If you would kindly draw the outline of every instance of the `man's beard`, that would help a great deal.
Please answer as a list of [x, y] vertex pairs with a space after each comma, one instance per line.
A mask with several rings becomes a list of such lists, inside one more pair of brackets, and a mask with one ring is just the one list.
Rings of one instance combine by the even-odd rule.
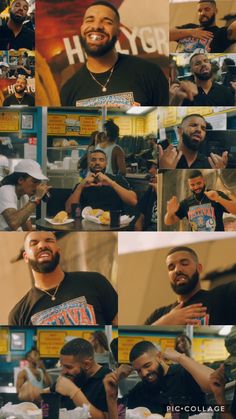
[[89, 168], [90, 172], [95, 173], [93, 174], [101, 173], [105, 173], [106, 172], [106, 168], [101, 169], [95, 168]]
[[210, 73], [200, 73], [196, 74], [196, 73], [194, 74], [197, 79], [201, 81], [208, 80], [212, 78], [213, 74], [212, 69], [208, 72]]
[[[190, 277], [188, 277], [188, 279], [186, 283], [180, 284], [176, 284], [175, 282], [171, 282], [171, 286], [174, 292], [179, 295], [186, 295], [190, 293], [190, 292], [194, 290], [199, 281], [199, 274], [197, 271]], [[179, 273], [179, 276], [187, 277], [185, 276], [187, 275]]]
[[57, 252], [56, 252], [53, 257], [50, 261], [44, 261], [40, 262], [36, 260], [29, 259], [29, 264], [32, 269], [36, 272], [41, 273], [48, 273], [53, 272], [58, 265], [60, 260], [60, 254]]
[[183, 132], [182, 137], [183, 144], [189, 149], [193, 151], [198, 151], [200, 148], [201, 142], [197, 140], [192, 140], [190, 136]]
[[18, 89], [15, 88], [15, 91], [17, 94], [24, 95], [25, 89], [26, 88], [19, 88], [21, 89], [16, 88]]
[[[164, 377], [164, 369], [162, 365], [160, 363], [157, 368], [152, 373], [148, 373], [148, 374], [146, 377], [142, 378], [142, 382], [143, 380], [146, 384], [147, 385], [151, 386], [155, 386], [155, 388], [160, 386], [162, 378]], [[151, 382], [147, 380], [147, 377], [149, 375], [152, 375], [150, 374], [155, 374], [156, 376], [156, 381]]]
[[27, 16], [20, 16], [16, 15], [10, 10], [9, 12], [11, 20], [16, 24], [18, 25], [23, 23], [25, 21], [26, 17]]
[[87, 378], [86, 374], [82, 369], [81, 372], [77, 374], [71, 375], [73, 374], [68, 374], [62, 375], [65, 377], [69, 379], [74, 382], [75, 380], [77, 384], [81, 386], [86, 382]]
[[196, 193], [195, 191], [192, 191], [195, 196], [198, 200], [200, 200], [205, 196], [204, 191], [205, 193], [206, 186], [204, 185], [200, 192]]
[[201, 26], [205, 27], [209, 27], [212, 26], [215, 21], [215, 14], [213, 14], [209, 19], [202, 21], [201, 20], [200, 18], [199, 20], [199, 24], [200, 22]]
[[111, 51], [114, 47], [117, 41], [117, 36], [113, 36], [111, 40], [109, 40], [106, 44], [99, 46], [98, 45], [96, 49], [91, 48], [88, 44], [86, 40], [86, 38], [84, 38], [81, 36], [80, 35], [80, 40], [82, 47], [85, 51], [88, 56], [95, 57], [101, 57]]

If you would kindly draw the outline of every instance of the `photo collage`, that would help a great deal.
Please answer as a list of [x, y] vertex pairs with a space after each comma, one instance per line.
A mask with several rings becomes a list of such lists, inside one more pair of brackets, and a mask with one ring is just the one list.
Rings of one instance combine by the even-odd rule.
[[236, 419], [236, 192], [236, 0], [0, 0], [0, 294], [4, 297], [0, 305], [0, 419]]

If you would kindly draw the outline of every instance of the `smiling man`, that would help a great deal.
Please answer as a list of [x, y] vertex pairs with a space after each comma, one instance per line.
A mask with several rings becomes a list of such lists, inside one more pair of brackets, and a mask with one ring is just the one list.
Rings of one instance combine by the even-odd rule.
[[165, 215], [164, 221], [167, 226], [173, 225], [185, 217], [188, 219], [192, 231], [224, 231], [223, 216], [224, 213], [231, 213], [236, 215], [236, 201], [232, 201], [227, 195], [220, 191], [210, 190], [206, 190], [206, 181], [199, 170], [195, 170], [190, 173], [188, 179], [188, 187], [192, 193], [191, 196], [183, 200], [179, 204], [177, 197], [173, 196], [167, 203], [167, 211]]
[[60, 258], [60, 252], [55, 235], [51, 232], [36, 231], [27, 234], [25, 239], [23, 256], [25, 261], [31, 268], [34, 279], [34, 285], [29, 291], [16, 305], [9, 314], [9, 325], [51, 325], [55, 326], [76, 325], [94, 325], [117, 324], [117, 294], [111, 285], [104, 276], [96, 272], [64, 272], [59, 264]]
[[34, 31], [28, 28], [23, 24], [27, 17], [29, 6], [28, 2], [25, 0], [13, 0], [9, 9], [9, 18], [6, 23], [0, 26], [0, 50], [8, 50], [12, 49], [17, 50], [21, 48], [32, 50], [34, 49], [35, 40], [35, 36]]
[[120, 175], [105, 174], [107, 163], [107, 158], [105, 152], [101, 150], [95, 150], [91, 152], [90, 151], [88, 159], [89, 172], [85, 179], [79, 184], [76, 187], [66, 202], [66, 211], [70, 214], [72, 204], [80, 204], [82, 209], [87, 206], [91, 206], [93, 208], [103, 209], [104, 211], [115, 210], [122, 210], [125, 204], [132, 206], [137, 205], [137, 196], [135, 192], [131, 190], [128, 183], [124, 177]]
[[92, 419], [103, 419], [107, 418], [107, 409], [106, 395], [103, 383], [103, 379], [110, 371], [106, 366], [102, 366], [96, 363], [94, 357], [94, 349], [90, 342], [82, 338], [76, 338], [66, 343], [61, 349], [60, 354], [61, 374], [54, 385], [49, 388], [41, 390], [27, 383], [22, 386], [19, 395], [19, 399], [29, 401], [39, 400], [41, 393], [48, 393], [51, 391], [56, 392], [61, 395], [60, 402], [62, 407], [71, 410], [78, 406], [83, 407], [83, 405], [89, 406], [89, 411]]
[[196, 53], [190, 59], [190, 68], [194, 78], [194, 83], [190, 81], [184, 81], [171, 87], [173, 94], [171, 101], [173, 104], [181, 106], [230, 106], [235, 105], [235, 94], [233, 90], [225, 86], [213, 81], [213, 76], [212, 65], [207, 55], [200, 53]]
[[4, 106], [20, 105], [29, 106], [34, 106], [35, 102], [34, 96], [30, 94], [29, 94], [25, 91], [27, 86], [27, 79], [23, 76], [19, 76], [16, 81], [15, 86], [14, 84], [15, 93], [9, 96], [4, 100], [3, 105]]
[[177, 296], [177, 301], [169, 305], [158, 308], [149, 316], [145, 323], [149, 325], [181, 325], [185, 324], [198, 325], [220, 324], [224, 325], [231, 324], [235, 324], [236, 318], [236, 308], [235, 304], [236, 292], [236, 281], [221, 285], [210, 290], [202, 290], [200, 283], [200, 275], [203, 269], [196, 253], [193, 249], [184, 246], [180, 246], [171, 249], [167, 255], [166, 262], [171, 288]]
[[207, 123], [203, 116], [199, 114], [191, 114], [184, 117], [178, 128], [179, 143], [177, 148], [171, 144], [164, 150], [162, 148], [159, 144], [159, 169], [200, 168], [198, 169], [210, 168], [217, 169], [226, 168], [228, 163], [228, 152], [224, 151], [221, 156], [211, 152], [209, 157], [199, 152], [201, 146], [206, 139], [206, 133]]
[[123, 54], [117, 53], [115, 45], [119, 35], [120, 19], [119, 13], [112, 3], [105, 1], [96, 1], [86, 10], [81, 28], [81, 33], [80, 40], [85, 52], [87, 56], [87, 63], [62, 87], [61, 94], [61, 104], [67, 106], [105, 106], [117, 106], [126, 103], [132, 105], [135, 103], [143, 106], [156, 105], [168, 105], [168, 84], [166, 78], [158, 66], [145, 60], [135, 57]]
[[29, 159], [22, 159], [14, 168], [13, 172], [3, 178], [0, 184], [0, 230], [12, 231], [19, 230], [32, 230], [32, 224], [29, 217], [35, 212], [36, 206], [40, 204], [44, 196], [50, 188], [47, 184], [43, 182], [49, 179], [43, 174], [40, 166], [36, 161]]
[[[173, 405], [186, 406], [203, 406], [205, 402], [204, 392], [210, 391], [208, 380], [212, 370], [209, 368], [196, 362], [188, 357], [173, 350], [169, 350], [162, 354], [152, 342], [144, 340], [135, 344], [130, 352], [129, 358], [132, 366], [137, 372], [141, 379], [129, 393], [123, 398], [126, 404], [129, 409], [141, 406], [148, 408], [153, 413], [158, 413], [164, 415], [167, 411], [167, 406]], [[168, 365], [164, 360], [169, 360], [174, 362], [174, 364]]]

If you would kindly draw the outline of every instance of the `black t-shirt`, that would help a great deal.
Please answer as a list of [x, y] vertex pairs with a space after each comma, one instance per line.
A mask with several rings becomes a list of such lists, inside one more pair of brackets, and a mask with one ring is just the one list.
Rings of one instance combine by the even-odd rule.
[[[124, 205], [118, 194], [116, 192], [111, 186], [105, 185], [100, 186], [93, 186], [85, 187], [82, 192], [80, 198], [80, 204], [82, 209], [87, 206], [91, 206], [93, 208], [99, 208], [105, 211], [112, 210], [122, 210]], [[127, 181], [123, 176], [119, 175], [114, 175], [106, 174], [108, 177], [126, 189], [131, 189]]]
[[[224, 231], [223, 217], [223, 213], [228, 211], [220, 203], [210, 200], [205, 194], [201, 201], [197, 200], [193, 193], [192, 196], [180, 202], [180, 206], [178, 210], [175, 214], [178, 218], [182, 219], [185, 217], [187, 217], [191, 227], [192, 231]], [[217, 191], [218, 195], [226, 200], [230, 200], [227, 195], [220, 191]]]
[[[107, 412], [108, 410], [107, 406], [105, 389], [103, 383], [103, 379], [110, 371], [108, 367], [102, 366], [94, 375], [88, 378], [82, 379], [78, 376], [78, 378], [75, 378], [74, 383], [76, 386], [80, 388], [83, 393], [92, 405], [103, 412]], [[63, 396], [61, 399], [61, 406], [69, 410], [73, 410], [76, 407], [71, 399]]]
[[17, 106], [25, 105], [30, 106], [34, 106], [35, 104], [35, 100], [34, 96], [27, 93], [26, 92], [21, 100], [20, 98], [20, 102], [19, 102], [14, 94], [9, 96], [4, 100], [3, 105], [4, 106], [19, 105]]
[[[85, 65], [61, 88], [61, 103], [65, 106], [76, 106], [76, 101], [91, 98], [96, 98], [96, 101], [91, 100], [86, 106], [104, 105], [102, 97], [110, 95], [110, 105], [115, 104], [114, 97], [115, 94], [124, 94], [124, 99], [127, 92], [132, 92], [134, 97], [134, 101], [138, 103], [142, 106], [147, 106], [152, 105], [156, 106], [161, 105], [168, 105], [168, 99], [169, 97], [167, 80], [160, 68], [155, 64], [139, 58], [119, 53], [117, 62], [110, 80], [107, 86], [107, 92], [102, 92], [101, 86], [96, 83], [91, 76]], [[102, 74], [94, 73], [95, 78], [104, 86], [110, 74], [110, 70]]]
[[230, 41], [227, 37], [227, 28], [225, 27], [220, 28], [216, 26], [208, 27], [204, 28], [199, 25], [189, 23], [191, 24], [181, 25], [183, 26], [178, 26], [178, 29], [190, 29], [199, 28], [213, 33], [213, 39], [207, 40], [199, 39], [191, 37], [188, 37], [178, 40], [178, 44], [176, 52], [181, 53], [195, 53], [199, 52], [203, 53], [206, 52], [217, 53], [224, 52], [229, 46], [236, 41]]
[[204, 91], [201, 87], [198, 87], [198, 93], [194, 98], [192, 102], [188, 99], [184, 99], [184, 100], [181, 106], [230, 106], [235, 104], [234, 94], [232, 90], [226, 86], [220, 85], [217, 82], [213, 83], [211, 88], [207, 94]]
[[194, 162], [189, 167], [187, 161], [184, 155], [182, 155], [176, 167], [176, 169], [189, 168], [197, 168], [202, 169], [207, 168], [211, 168], [210, 164], [207, 157], [204, 155], [200, 153], [198, 153], [196, 158]]
[[[65, 273], [64, 279], [60, 285], [56, 294], [56, 300], [52, 302], [51, 297], [44, 292], [34, 287], [21, 299], [11, 311], [9, 317], [9, 325], [50, 325], [54, 326], [81, 325], [101, 325], [110, 324], [117, 313], [118, 305], [117, 293], [109, 282], [104, 276], [96, 272], [73, 272]], [[53, 295], [54, 289], [48, 291]]]
[[205, 403], [205, 399], [204, 394], [197, 383], [192, 377], [182, 366], [175, 364], [169, 366], [167, 374], [159, 381], [161, 382], [156, 385], [151, 385], [143, 381], [139, 382], [128, 394], [125, 398], [125, 402], [128, 408], [133, 409], [133, 408], [142, 406], [148, 408], [153, 413], [158, 413], [164, 415], [166, 412], [166, 406], [171, 405], [178, 405], [182, 406], [187, 405], [192, 405], [203, 406]]
[[157, 196], [155, 192], [151, 186], [150, 186], [144, 194], [139, 203], [138, 204], [138, 208], [140, 212], [144, 215], [144, 225], [143, 230], [157, 231]]
[[0, 50], [8, 50], [12, 49], [17, 50], [21, 48], [29, 49], [30, 50], [34, 50], [35, 46], [35, 35], [34, 31], [33, 31], [24, 25], [23, 25], [21, 30], [19, 34], [15, 37], [15, 36], [12, 30], [8, 27], [6, 23], [4, 23], [0, 28]]
[[[201, 303], [207, 308], [207, 315], [203, 318], [199, 318], [199, 324], [206, 325], [223, 325], [236, 324], [236, 307], [235, 303], [236, 299], [236, 281], [223, 285], [219, 286], [209, 291], [203, 290], [198, 291], [197, 293], [184, 304], [184, 306], [188, 306], [192, 304]], [[146, 325], [150, 325], [172, 310], [172, 309], [179, 304], [177, 302], [157, 309], [149, 316], [145, 322]]]

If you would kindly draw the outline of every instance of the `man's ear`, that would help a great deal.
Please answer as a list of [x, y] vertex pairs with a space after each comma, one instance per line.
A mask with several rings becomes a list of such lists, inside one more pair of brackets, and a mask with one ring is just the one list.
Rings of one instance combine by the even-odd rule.
[[24, 251], [22, 255], [25, 262], [28, 263], [29, 259], [25, 251]]
[[202, 274], [203, 268], [202, 264], [198, 263], [197, 266], [197, 271], [200, 275], [201, 272]]

